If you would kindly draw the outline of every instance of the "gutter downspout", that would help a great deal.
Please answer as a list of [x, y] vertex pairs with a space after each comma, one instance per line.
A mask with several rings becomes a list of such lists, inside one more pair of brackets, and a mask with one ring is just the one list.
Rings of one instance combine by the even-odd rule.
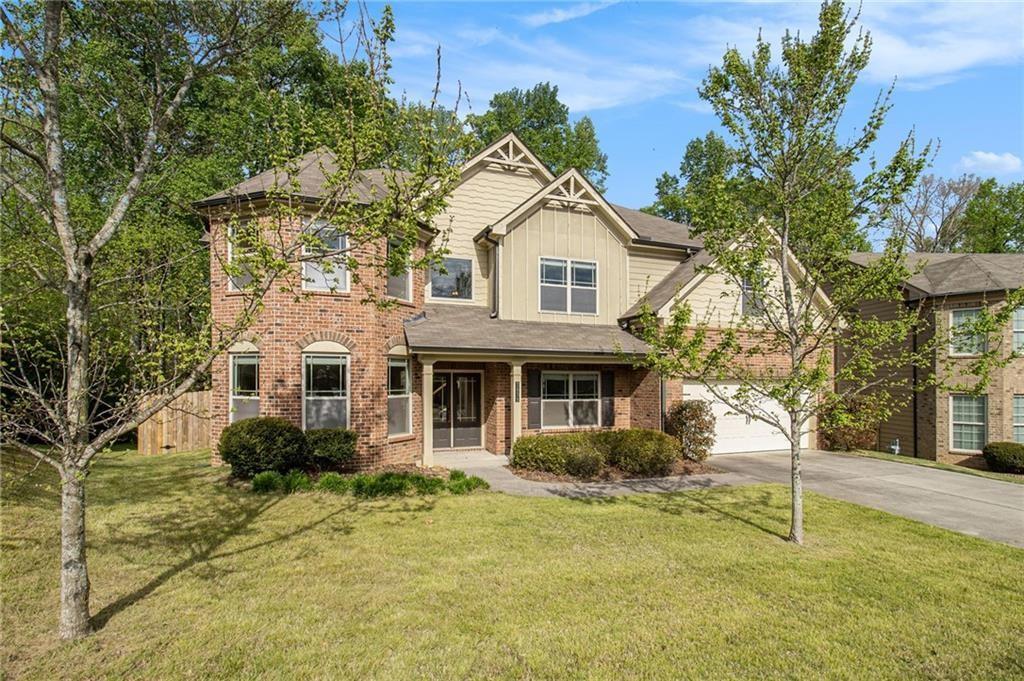
[[500, 252], [501, 242], [491, 237], [492, 227], [487, 227], [483, 234], [483, 239], [494, 246], [490, 251], [491, 269], [491, 310], [489, 316], [493, 319], [499, 317], [500, 307], [499, 284]]
[[[913, 424], [912, 428], [913, 434], [913, 456], [919, 459], [919, 409], [918, 388], [919, 380], [917, 363], [915, 361], [912, 367], [912, 416]], [[918, 347], [918, 341], [919, 327], [915, 326], [912, 338], [912, 351], [916, 357]], [[920, 307], [920, 300], [913, 302], [913, 308], [919, 311]]]

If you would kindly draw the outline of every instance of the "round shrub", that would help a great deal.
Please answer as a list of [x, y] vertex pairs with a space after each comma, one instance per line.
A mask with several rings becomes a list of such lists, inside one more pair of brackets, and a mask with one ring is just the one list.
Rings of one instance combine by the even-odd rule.
[[342, 469], [351, 463], [355, 455], [358, 434], [354, 431], [342, 428], [333, 428], [329, 429], [315, 429], [306, 431], [306, 436], [309, 446], [311, 463], [319, 470], [335, 470]]
[[649, 477], [663, 476], [669, 473], [672, 464], [680, 455], [679, 441], [660, 430], [637, 429], [619, 430], [615, 436], [606, 435], [600, 439], [602, 446], [608, 447], [606, 454], [608, 463], [629, 474]]
[[335, 494], [346, 494], [350, 489], [350, 479], [335, 472], [327, 472], [320, 475], [316, 482], [315, 487], [316, 490]]
[[709, 403], [701, 400], [683, 400], [673, 405], [668, 411], [665, 424], [667, 432], [679, 441], [682, 456], [695, 461], [705, 461], [709, 456], [715, 440], [715, 417]]
[[843, 398], [837, 395], [830, 395], [826, 400], [818, 419], [818, 432], [823, 448], [832, 451], [849, 451], [861, 449], [875, 449], [878, 443], [878, 431], [881, 405], [865, 396]]
[[282, 491], [284, 487], [283, 475], [275, 471], [264, 471], [255, 475], [252, 480], [252, 491], [259, 493], [266, 493]]
[[218, 449], [221, 458], [231, 466], [234, 476], [249, 478], [262, 471], [276, 471], [280, 473], [308, 466], [308, 445], [305, 435], [297, 426], [281, 418], [267, 417], [255, 417], [230, 424], [221, 434]]
[[563, 434], [533, 435], [523, 437], [517, 440], [513, 448], [510, 465], [516, 468], [547, 472], [558, 475], [570, 474], [569, 460], [577, 461], [594, 451], [594, 444], [588, 433], [567, 433]]
[[991, 470], [1000, 472], [1024, 474], [1024, 444], [1013, 442], [991, 442], [983, 448], [983, 455], [986, 463]]
[[575, 448], [567, 454], [565, 461], [566, 472], [570, 475], [580, 478], [591, 478], [597, 476], [605, 466], [605, 458], [603, 454], [595, 448]]

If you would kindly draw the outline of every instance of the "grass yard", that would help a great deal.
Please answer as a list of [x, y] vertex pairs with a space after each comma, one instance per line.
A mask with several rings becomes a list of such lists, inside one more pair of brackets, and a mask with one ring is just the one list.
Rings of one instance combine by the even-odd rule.
[[57, 489], [54, 475], [5, 455], [2, 516], [3, 660], [5, 678], [492, 678], [893, 678], [1004, 679], [1024, 677], [1024, 551], [956, 534], [824, 497], [807, 495], [807, 547], [799, 548], [782, 541], [788, 527], [788, 490], [772, 485], [594, 501], [515, 498], [493, 493], [366, 502], [331, 495], [262, 496], [226, 486], [201, 453], [144, 458], [125, 452], [102, 459], [90, 479], [89, 547], [96, 635], [72, 645], [55, 641], [58, 572]]

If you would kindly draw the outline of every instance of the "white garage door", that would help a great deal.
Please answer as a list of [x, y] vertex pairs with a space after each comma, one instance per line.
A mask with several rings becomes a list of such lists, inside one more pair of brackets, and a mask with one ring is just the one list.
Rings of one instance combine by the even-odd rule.
[[[715, 428], [716, 436], [712, 454], [758, 451], [789, 450], [789, 441], [778, 429], [763, 422], [735, 412], [724, 403], [714, 397], [707, 387], [699, 384], [685, 384], [684, 389], [684, 399], [702, 399], [711, 403], [716, 422]], [[778, 415], [782, 423], [788, 423], [788, 418], [779, 403], [769, 402], [767, 408]], [[808, 438], [806, 434], [802, 437], [802, 445], [806, 446]], [[721, 384], [725, 389], [729, 389], [729, 384]]]

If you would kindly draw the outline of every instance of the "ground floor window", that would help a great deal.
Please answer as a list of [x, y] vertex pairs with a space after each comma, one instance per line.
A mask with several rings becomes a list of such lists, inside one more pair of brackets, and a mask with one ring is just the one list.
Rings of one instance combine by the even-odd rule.
[[409, 359], [389, 359], [388, 384], [388, 436], [411, 434], [412, 430], [411, 418], [412, 414], [411, 403], [411, 375]]
[[557, 428], [595, 426], [599, 425], [600, 405], [600, 385], [599, 374], [595, 372], [577, 373], [543, 372], [541, 382], [541, 428]]
[[304, 372], [303, 395], [303, 427], [308, 430], [326, 428], [348, 428], [349, 394], [348, 356], [341, 355], [304, 354], [303, 358]]
[[232, 354], [230, 358], [231, 383], [230, 388], [230, 412], [229, 419], [232, 423], [259, 415], [259, 359], [257, 354]]
[[1020, 443], [1024, 443], [1024, 395], [1015, 395], [1013, 399], [1013, 437], [1015, 442]]
[[952, 449], [968, 451], [981, 451], [986, 443], [986, 430], [987, 398], [983, 396], [961, 395], [952, 395]]

